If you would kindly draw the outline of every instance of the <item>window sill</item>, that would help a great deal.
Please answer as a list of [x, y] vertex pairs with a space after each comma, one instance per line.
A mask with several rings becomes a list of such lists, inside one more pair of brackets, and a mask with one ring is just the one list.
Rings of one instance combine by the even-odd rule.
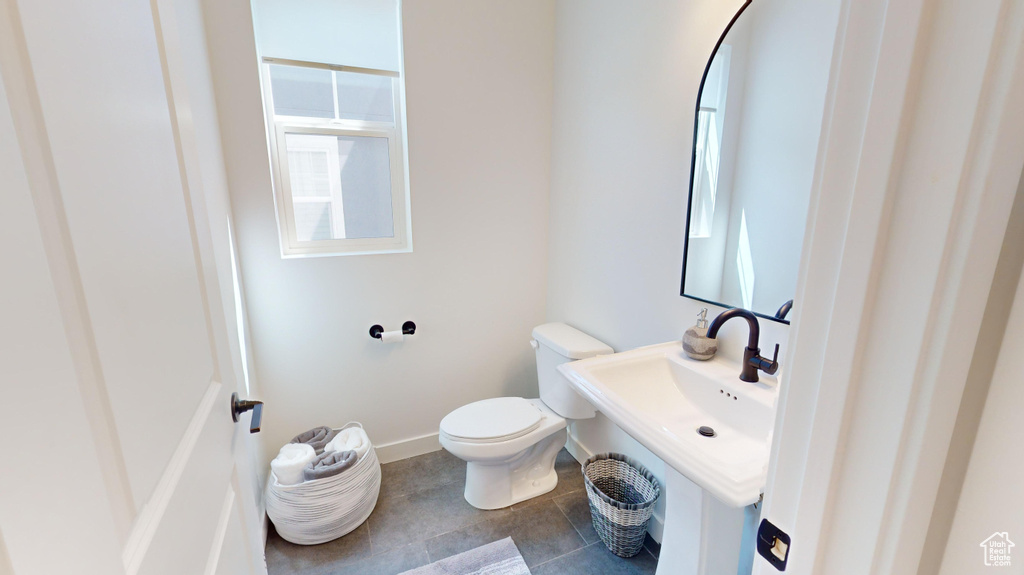
[[386, 254], [393, 254], [412, 253], [413, 249], [411, 245], [388, 249], [371, 249], [355, 251], [324, 251], [291, 253], [281, 253], [281, 259], [292, 259], [319, 258], [328, 257], [351, 256], [360, 256]]

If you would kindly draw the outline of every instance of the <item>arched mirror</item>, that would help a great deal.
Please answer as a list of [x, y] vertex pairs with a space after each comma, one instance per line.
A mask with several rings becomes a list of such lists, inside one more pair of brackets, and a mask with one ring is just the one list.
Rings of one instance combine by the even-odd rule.
[[752, 0], [742, 6], [718, 42], [705, 69], [699, 93], [695, 121], [681, 295], [725, 307], [743, 307], [763, 317], [786, 323], [794, 298], [825, 97], [834, 30], [816, 29], [804, 3], [799, 7], [787, 0]]

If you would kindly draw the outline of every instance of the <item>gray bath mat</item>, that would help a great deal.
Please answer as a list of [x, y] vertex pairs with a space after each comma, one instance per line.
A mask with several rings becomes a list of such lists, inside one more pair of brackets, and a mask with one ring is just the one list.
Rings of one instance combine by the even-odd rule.
[[405, 572], [400, 575], [530, 575], [530, 571], [511, 538], [508, 537], [502, 540], [478, 547], [469, 551]]

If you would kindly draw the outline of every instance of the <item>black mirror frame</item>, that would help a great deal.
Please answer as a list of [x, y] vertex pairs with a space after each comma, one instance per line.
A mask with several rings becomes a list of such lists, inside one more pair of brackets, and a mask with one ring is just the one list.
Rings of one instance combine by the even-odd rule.
[[[686, 268], [689, 243], [690, 219], [692, 209], [693, 187], [696, 165], [696, 143], [698, 132], [698, 118], [700, 110], [700, 103], [709, 70], [723, 42], [735, 23], [751, 4], [753, 0], [746, 0], [730, 21], [716, 43], [705, 67], [701, 80], [698, 91], [694, 117], [693, 142], [691, 153], [691, 162], [684, 236], [684, 245], [680, 294], [684, 297], [712, 305], [725, 308], [737, 307], [686, 294], [685, 290]], [[748, 309], [756, 316], [789, 325], [791, 321], [773, 316], [756, 312]]]

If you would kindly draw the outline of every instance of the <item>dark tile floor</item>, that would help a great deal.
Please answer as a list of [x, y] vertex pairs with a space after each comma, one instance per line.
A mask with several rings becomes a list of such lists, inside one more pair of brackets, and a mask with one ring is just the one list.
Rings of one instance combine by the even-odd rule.
[[558, 485], [552, 492], [505, 509], [484, 511], [473, 508], [463, 498], [466, 464], [443, 450], [382, 466], [381, 491], [377, 506], [367, 522], [345, 537], [318, 546], [301, 546], [286, 542], [271, 528], [266, 550], [269, 575], [393, 575], [511, 536], [534, 575], [654, 575], [659, 547], [649, 536], [644, 550], [635, 557], [625, 560], [610, 553], [594, 531], [579, 463], [563, 449], [557, 459]]

